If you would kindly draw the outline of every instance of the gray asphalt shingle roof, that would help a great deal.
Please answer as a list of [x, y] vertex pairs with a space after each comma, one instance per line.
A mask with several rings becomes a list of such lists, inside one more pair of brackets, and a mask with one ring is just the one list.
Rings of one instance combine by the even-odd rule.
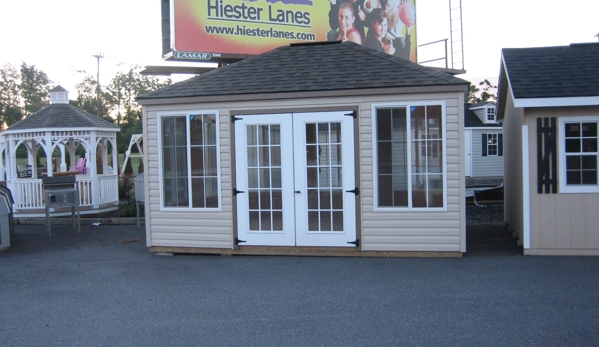
[[138, 100], [164, 98], [271, 93], [322, 91], [380, 88], [470, 84], [468, 82], [432, 68], [422, 66], [407, 60], [399, 58], [350, 42], [331, 42], [315, 44], [299, 44], [280, 47], [273, 50], [212, 71], [202, 75], [138, 96]]
[[599, 43], [586, 43], [584, 44], [572, 44], [567, 46], [529, 48], [503, 48], [502, 53], [503, 59], [515, 99], [566, 97], [580, 97], [599, 96]]
[[7, 131], [39, 129], [48, 128], [83, 128], [88, 129], [99, 128], [120, 130], [120, 127], [74, 106], [67, 104], [51, 104], [34, 113], [26, 118], [10, 126]]

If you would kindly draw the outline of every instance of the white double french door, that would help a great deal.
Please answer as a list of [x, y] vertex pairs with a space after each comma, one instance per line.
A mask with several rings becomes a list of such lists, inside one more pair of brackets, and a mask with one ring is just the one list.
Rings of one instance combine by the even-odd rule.
[[355, 182], [353, 118], [345, 112], [324, 112], [320, 113], [305, 113], [238, 116], [235, 122], [236, 182], [238, 238], [241, 245], [288, 246], [333, 246], [354, 247], [349, 242], [356, 241], [355, 212]]

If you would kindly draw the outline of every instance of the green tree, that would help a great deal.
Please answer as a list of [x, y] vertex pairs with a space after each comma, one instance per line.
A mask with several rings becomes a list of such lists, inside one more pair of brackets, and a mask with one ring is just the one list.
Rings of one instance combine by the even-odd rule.
[[[97, 108], [98, 104], [97, 102], [96, 79], [91, 75], [86, 75], [83, 80], [83, 81], [75, 85], [77, 93], [77, 99], [70, 101], [70, 104], [97, 116]], [[114, 123], [113, 118], [109, 116], [110, 112], [109, 105], [102, 101], [100, 104], [102, 118]], [[100, 98], [106, 101], [109, 96], [109, 92], [101, 92]]]
[[50, 86], [51, 82], [47, 76], [43, 71], [36, 69], [35, 65], [28, 66], [27, 64], [23, 62], [20, 70], [21, 74], [20, 89], [20, 95], [24, 104], [23, 113], [26, 117], [33, 113], [48, 105], [50, 101], [49, 96]]
[[139, 95], [155, 90], [172, 83], [170, 79], [164, 81], [155, 77], [142, 76], [138, 71], [139, 67], [135, 66], [124, 72], [119, 72], [111, 81], [108, 87], [106, 88], [108, 92], [107, 101], [112, 112], [115, 116], [117, 120], [117, 124], [130, 123], [133, 127], [137, 121], [141, 121], [142, 117], [141, 107], [137, 104], [136, 99]]
[[470, 85], [467, 98], [467, 102], [472, 104], [481, 102], [494, 101], [498, 100], [496, 94], [497, 90], [497, 86], [495, 86], [487, 79], [486, 79], [478, 84], [482, 88], [479, 88], [472, 84]]
[[23, 113], [20, 101], [20, 95], [19, 74], [15, 68], [15, 67], [10, 64], [5, 64], [0, 71], [0, 129], [4, 129], [4, 125], [9, 126], [22, 119], [23, 117]]
[[117, 135], [118, 152], [122, 153], [125, 152], [130, 141], [131, 135], [142, 133], [142, 108], [137, 104], [136, 99], [139, 95], [161, 88], [172, 83], [170, 79], [165, 80], [154, 77], [143, 76], [138, 72], [139, 67], [135, 66], [124, 72], [120, 72], [112, 78], [111, 82], [106, 88], [106, 104], [110, 111], [116, 120], [116, 124], [120, 126], [121, 130]]

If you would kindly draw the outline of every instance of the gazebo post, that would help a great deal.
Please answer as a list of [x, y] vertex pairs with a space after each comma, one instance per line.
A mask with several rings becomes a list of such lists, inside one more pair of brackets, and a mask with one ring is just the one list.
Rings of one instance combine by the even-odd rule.
[[[76, 154], [76, 150], [75, 141], [73, 138], [69, 139], [67, 149], [66, 147], [70, 160], [70, 164], [71, 168], [75, 166], [77, 162]], [[66, 167], [66, 161], [65, 163], [63, 158], [64, 167], [64, 171], [68, 171], [70, 169]], [[61, 171], [63, 166], [61, 163]]]
[[16, 149], [16, 145], [17, 141], [13, 139], [13, 145], [9, 146], [10, 154], [10, 159], [9, 168], [10, 166], [11, 175], [10, 175], [12, 180], [16, 179], [18, 177], [17, 170]]
[[96, 158], [97, 141], [95, 132], [92, 133], [89, 141], [92, 148], [89, 148], [89, 155], [88, 160], [86, 163], [88, 172], [92, 178], [92, 202], [94, 208], [99, 208], [100, 202], [100, 190], [97, 171]]
[[1, 181], [5, 181], [7, 180], [6, 173], [6, 168], [8, 165], [8, 161], [9, 161], [8, 157], [7, 148], [7, 144], [3, 136], [1, 139], [0, 137], [0, 175]]
[[[63, 172], [67, 171], [66, 161], [65, 152], [65, 146], [61, 144], [58, 145], [58, 146], [61, 153], [60, 156], [61, 157], [60, 166], [52, 169], [58, 171]], [[55, 164], [58, 166], [58, 163]]]
[[[47, 132], [46, 132], [44, 136], [44, 149], [46, 156], [46, 162], [47, 174], [48, 178], [53, 176], [52, 164], [52, 160], [51, 158], [53, 149], [52, 148], [51, 133]], [[48, 155], [50, 151], [50, 160], [48, 160]]]

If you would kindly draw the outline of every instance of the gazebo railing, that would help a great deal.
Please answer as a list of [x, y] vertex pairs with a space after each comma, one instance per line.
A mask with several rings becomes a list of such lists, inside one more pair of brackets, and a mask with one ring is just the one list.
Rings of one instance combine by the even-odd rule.
[[117, 202], [119, 201], [118, 190], [118, 177], [115, 173], [115, 175], [102, 175], [98, 177], [99, 189], [99, 195], [100, 193], [99, 202], [100, 204]]
[[[12, 186], [12, 191], [14, 200], [14, 210], [25, 209], [44, 209], [44, 187], [41, 179], [32, 179], [18, 179], [13, 181]], [[118, 202], [118, 175], [102, 175], [98, 177], [99, 193], [98, 204]], [[76, 177], [76, 187], [79, 191], [80, 201], [80, 206], [94, 206], [93, 191], [93, 180], [90, 176], [80, 175]]]

